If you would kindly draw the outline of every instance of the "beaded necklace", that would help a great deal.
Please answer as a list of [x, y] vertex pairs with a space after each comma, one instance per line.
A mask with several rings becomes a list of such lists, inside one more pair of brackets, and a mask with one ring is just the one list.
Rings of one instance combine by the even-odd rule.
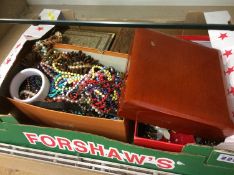
[[[43, 40], [45, 41], [40, 41], [35, 45], [34, 49], [37, 53], [41, 55], [42, 59], [38, 67], [50, 78], [51, 87], [48, 96], [47, 101], [64, 102], [77, 105], [78, 112], [72, 112], [77, 114], [94, 116], [110, 118], [111, 114], [113, 114], [115, 120], [116, 118], [120, 94], [123, 81], [124, 74], [117, 71], [112, 67], [108, 67], [104, 66], [90, 56], [85, 54], [81, 51], [77, 52], [63, 52], [53, 49], [51, 45], [51, 41], [48, 45], [48, 40]], [[54, 41], [58, 41], [59, 39], [56, 40], [54, 36]], [[59, 37], [60, 35], [56, 36]]]

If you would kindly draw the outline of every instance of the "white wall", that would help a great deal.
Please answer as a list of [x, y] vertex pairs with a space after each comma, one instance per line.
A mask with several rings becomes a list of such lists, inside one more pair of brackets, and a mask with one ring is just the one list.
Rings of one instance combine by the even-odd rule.
[[173, 6], [234, 6], [234, 0], [27, 0], [29, 4], [35, 4], [46, 5], [51, 4], [56, 5], [147, 5], [154, 5]]

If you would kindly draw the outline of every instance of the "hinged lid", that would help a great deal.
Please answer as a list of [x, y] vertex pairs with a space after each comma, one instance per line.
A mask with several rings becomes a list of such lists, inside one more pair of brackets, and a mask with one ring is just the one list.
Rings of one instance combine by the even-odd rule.
[[186, 133], [196, 134], [202, 136], [208, 136], [223, 137], [223, 135], [229, 135], [234, 133], [234, 125], [230, 117], [226, 97], [226, 87], [225, 87], [220, 55], [218, 50], [207, 48], [194, 43], [185, 41], [150, 30], [141, 29], [137, 29], [135, 33], [134, 41], [131, 54], [130, 62], [130, 66], [126, 83], [126, 87], [124, 91], [119, 113], [122, 116], [130, 119], [134, 119], [138, 118], [139, 121], [157, 125]]

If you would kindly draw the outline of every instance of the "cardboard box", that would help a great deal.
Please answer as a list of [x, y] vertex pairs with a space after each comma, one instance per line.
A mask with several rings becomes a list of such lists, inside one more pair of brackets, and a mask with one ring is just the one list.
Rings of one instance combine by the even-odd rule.
[[[77, 116], [77, 115], [54, 111], [33, 106], [29, 104], [25, 104], [15, 100], [9, 99], [12, 105], [18, 109], [21, 114], [17, 113], [13, 113], [15, 117], [20, 118], [24, 115], [28, 118], [41, 124], [45, 124], [49, 126], [53, 126], [56, 127], [82, 131], [105, 136], [111, 138], [124, 141], [128, 141], [128, 127], [126, 119], [120, 120], [111, 120], [107, 119], [84, 116]], [[76, 51], [81, 50], [99, 60], [103, 64], [107, 66], [113, 66], [118, 70], [122, 72], [127, 72], [128, 55], [115, 52], [107, 51], [100, 53], [100, 51], [95, 49], [87, 48], [71, 45], [62, 44], [58, 44], [54, 47], [67, 51]], [[15, 65], [10, 71], [4, 81], [2, 87], [2, 89], [8, 90], [10, 82], [14, 74], [19, 70], [17, 65], [24, 56], [24, 55], [31, 46], [29, 44], [24, 46], [23, 50], [19, 54], [14, 64]], [[149, 31], [141, 29], [142, 30], [135, 30], [138, 35], [144, 36], [144, 33]], [[133, 45], [133, 49], [137, 44], [137, 38]], [[127, 77], [126, 84], [127, 88], [129, 81]], [[122, 93], [125, 99], [125, 88]], [[132, 53], [131, 60], [135, 59]], [[131, 64], [128, 68], [131, 69]], [[125, 117], [125, 115], [122, 116]]]
[[[115, 139], [123, 141], [128, 141], [128, 125], [126, 119], [118, 120], [114, 120], [96, 117], [83, 116], [62, 112], [55, 111], [42, 108], [38, 107], [28, 104], [24, 103], [8, 98], [11, 105], [10, 113], [11, 113], [17, 118], [27, 118], [37, 122], [39, 124], [41, 124], [55, 127], [81, 131], [95, 134], [105, 136], [109, 138]], [[81, 50], [85, 53], [100, 61], [103, 64], [107, 66], [112, 66], [116, 69], [121, 72], [126, 72], [128, 61], [128, 55], [120, 53], [105, 51], [101, 54], [99, 50], [88, 48], [83, 48], [78, 46], [62, 44], [59, 44], [55, 46], [58, 49], [65, 51], [77, 51]], [[20, 53], [17, 58], [14, 64], [15, 64], [8, 74], [3, 83], [1, 88], [7, 91], [9, 87], [10, 82], [17, 71], [19, 71], [18, 64], [23, 57], [24, 59], [24, 53], [27, 53], [29, 46], [26, 45]], [[5, 92], [7, 97], [8, 92]]]
[[[118, 163], [121, 167], [121, 164], [129, 165], [129, 169], [134, 170], [134, 167], [138, 167], [150, 169], [155, 171], [161, 171], [171, 173], [193, 175], [203, 174], [210, 175], [229, 175], [234, 174], [233, 161], [234, 163], [234, 152], [221, 150], [206, 146], [196, 145], [186, 145], [183, 149], [181, 153], [175, 153], [164, 151], [150, 149], [128, 144], [98, 136], [90, 134], [68, 130], [49, 128], [51, 127], [42, 127], [30, 125], [24, 125], [20, 124], [12, 117], [0, 117], [0, 142], [14, 145], [23, 146], [29, 148], [37, 149], [76, 156], [77, 158], [82, 157], [92, 158], [98, 160]], [[142, 172], [138, 170], [138, 174]]]
[[[69, 45], [57, 45], [56, 47], [69, 50], [81, 50], [98, 59], [105, 65], [112, 66], [128, 74], [122, 94], [120, 105], [119, 116], [134, 120], [137, 116], [139, 121], [160, 126], [166, 128], [170, 128], [183, 133], [193, 134], [199, 136], [221, 139], [234, 133], [234, 127], [231, 121], [227, 105], [225, 86], [223, 81], [222, 70], [218, 51], [195, 44], [183, 41], [157, 32], [144, 29], [136, 29], [130, 57], [130, 63], [127, 69], [128, 55], [112, 52], [106, 52], [100, 53], [98, 50]], [[22, 113], [35, 121], [52, 126], [67, 128], [98, 134], [111, 138], [126, 141], [128, 132], [126, 121], [114, 121], [91, 117], [89, 120], [82, 116], [78, 119], [76, 115], [39, 108], [29, 105], [10, 100], [13, 105]], [[12, 69], [2, 86], [3, 89], [8, 89], [9, 82], [16, 71], [17, 65], [24, 53], [27, 45], [25, 49], [19, 54], [15, 63], [16, 67]], [[171, 48], [176, 47], [176, 52], [167, 52], [168, 45]], [[170, 74], [165, 70], [168, 65]], [[209, 62], [209, 69], [205, 68]], [[163, 61], [168, 59], [168, 63]], [[194, 92], [190, 94], [190, 89]], [[197, 54], [190, 54], [193, 52]], [[113, 126], [111, 122], [115, 123]], [[91, 127], [90, 123], [93, 123]]]
[[[126, 119], [120, 120], [112, 120], [103, 118], [79, 116], [72, 114], [44, 109], [34, 106], [16, 101], [9, 98], [7, 99], [2, 98], [0, 104], [1, 108], [0, 109], [1, 113], [11, 113], [20, 121], [24, 123], [30, 123], [51, 126], [76, 130], [92, 133], [123, 141], [127, 141], [128, 127], [128, 123]], [[8, 55], [2, 65], [1, 70], [5, 70], [0, 73], [2, 74], [0, 79], [4, 77], [6, 72], [6, 77], [1, 85], [1, 92], [0, 92], [2, 96], [9, 97], [9, 86], [11, 81], [15, 74], [22, 69], [18, 66], [22, 58], [30, 51], [32, 46], [35, 41], [28, 41], [34, 39], [39, 39], [49, 31], [53, 26], [40, 26], [30, 26], [30, 29], [27, 29], [20, 38], [15, 45], [12, 50]], [[89, 48], [85, 48], [73, 46], [69, 46], [73, 50], [81, 50], [95, 57], [94, 58], [98, 57], [103, 64], [106, 65], [117, 67], [120, 71], [125, 72], [127, 67], [128, 59], [128, 55], [119, 53], [98, 50]], [[54, 14], [57, 18], [59, 11], [50, 9], [52, 10], [45, 10], [43, 15], [44, 19], [49, 17], [49, 12]], [[117, 33], [119, 32], [121, 28], [100, 28], [95, 30], [102, 31], [111, 31]], [[73, 18], [72, 11], [68, 11], [64, 10], [63, 16], [67, 19]], [[82, 30], [94, 30], [96, 29], [91, 27], [85, 28], [85, 27], [81, 27]], [[68, 49], [68, 44], [63, 46]], [[36, 28], [41, 27], [40, 31]], [[10, 71], [5, 71], [8, 69]]]
[[[29, 119], [38, 123], [46, 125], [69, 129], [82, 131], [96, 134], [101, 135], [118, 140], [127, 141], [128, 125], [126, 119], [124, 119], [121, 121], [112, 121], [110, 120], [91, 117], [86, 118], [82, 116], [77, 116], [72, 114], [68, 114], [64, 115], [64, 113], [40, 108], [27, 104], [20, 103], [10, 99], [8, 100], [12, 103], [7, 103], [15, 106], [7, 111], [10, 111], [14, 116], [20, 120], [24, 120], [24, 122]], [[17, 66], [20, 60], [31, 46], [32, 42], [28, 42], [24, 47], [24, 48], [19, 54], [15, 62], [15, 66], [8, 75], [6, 79], [4, 80], [4, 84], [1, 88], [3, 94], [9, 97], [8, 90], [8, 86], [15, 73], [19, 70]], [[96, 57], [95, 53], [99, 53], [99, 55], [113, 55], [125, 58], [126, 59], [128, 55], [112, 52], [104, 52], [102, 53], [98, 50], [79, 47], [74, 46], [62, 45], [65, 47], [71, 47], [75, 50], [80, 49], [84, 51], [91, 51], [88, 53]], [[120, 28], [102, 29], [97, 28], [93, 27], [82, 27], [82, 29], [93, 30], [99, 30], [97, 31], [103, 30], [107, 31], [110, 30], [115, 32], [120, 30]], [[129, 42], [133, 41], [130, 38], [128, 41]], [[126, 45], [130, 48], [130, 44]], [[115, 65], [109, 64], [111, 65], [115, 67]], [[122, 66], [123, 68], [127, 66]], [[119, 66], [124, 72], [123, 69]], [[1, 108], [5, 109], [6, 107]], [[16, 107], [16, 109], [13, 108]]]
[[[28, 119], [23, 121], [24, 125], [19, 123], [12, 117], [2, 117], [0, 127], [0, 142], [32, 148], [56, 152], [66, 154], [78, 155], [82, 157], [89, 157], [102, 160], [117, 162], [123, 164], [140, 167], [142, 167], [154, 170], [161, 170], [167, 172], [182, 174], [192, 174], [190, 175], [205, 174], [211, 175], [218, 174], [233, 174], [233, 153], [234, 152], [216, 149], [212, 147], [196, 145], [186, 145], [183, 149], [181, 153], [174, 153], [163, 151], [149, 149], [127, 144], [90, 134], [48, 127], [43, 127], [35, 126], [35, 124], [28, 121]], [[50, 139], [62, 138], [70, 142], [75, 140], [80, 140], [86, 145], [90, 146], [89, 142], [91, 142], [92, 148], [100, 146], [100, 150], [103, 145], [105, 149], [110, 150], [113, 152], [108, 151], [110, 157], [103, 156], [102, 152], [98, 151], [97, 153], [89, 148], [87, 152], [79, 153], [73, 150], [68, 150], [71, 148], [67, 146], [56, 145], [55, 147], [50, 147], [43, 142], [42, 141], [43, 135]], [[6, 113], [13, 109], [10, 102], [4, 98], [0, 97], [0, 108], [2, 113]], [[24, 119], [25, 115], [23, 115], [15, 107], [13, 113], [17, 113], [16, 115], [20, 117], [20, 119]], [[36, 144], [30, 143], [30, 135], [33, 138], [40, 138], [40, 140], [35, 140]], [[7, 36], [3, 43], [9, 43]], [[108, 125], [111, 123], [103, 122], [102, 125]], [[11, 33], [18, 31], [18, 26]], [[178, 31], [175, 35], [181, 34], [182, 31]], [[121, 157], [119, 161], [118, 153], [120, 153]], [[25, 133], [29, 133], [28, 137], [26, 137]], [[118, 151], [116, 155], [114, 150]], [[39, 112], [42, 110], [36, 110]], [[87, 120], [83, 118], [82, 120]]]

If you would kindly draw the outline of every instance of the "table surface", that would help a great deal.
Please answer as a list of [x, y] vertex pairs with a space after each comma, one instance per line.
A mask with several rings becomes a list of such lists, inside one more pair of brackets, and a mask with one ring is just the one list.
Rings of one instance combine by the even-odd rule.
[[63, 166], [55, 164], [34, 160], [8, 155], [2, 154], [0, 154], [0, 175], [62, 175], [66, 174], [73, 175], [81, 174], [88, 175], [99, 175], [104, 173], [102, 173], [94, 172], [89, 170], [85, 170], [80, 168], [75, 168], [67, 166]]

